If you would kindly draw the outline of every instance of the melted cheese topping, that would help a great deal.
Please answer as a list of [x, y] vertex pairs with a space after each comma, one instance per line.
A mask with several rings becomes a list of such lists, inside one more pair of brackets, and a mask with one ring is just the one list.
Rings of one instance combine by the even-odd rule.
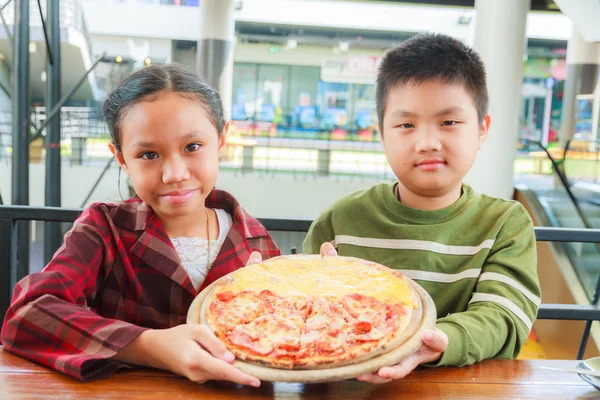
[[412, 289], [406, 279], [399, 273], [374, 263], [362, 260], [339, 256], [322, 258], [316, 255], [295, 255], [274, 258], [261, 263], [242, 268], [229, 275], [215, 290], [213, 294], [229, 291], [236, 293], [245, 290], [270, 290], [279, 295], [299, 294], [319, 296], [329, 296], [340, 298], [346, 295], [357, 293], [373, 297], [381, 301], [391, 304], [406, 304], [416, 308], [418, 304]]

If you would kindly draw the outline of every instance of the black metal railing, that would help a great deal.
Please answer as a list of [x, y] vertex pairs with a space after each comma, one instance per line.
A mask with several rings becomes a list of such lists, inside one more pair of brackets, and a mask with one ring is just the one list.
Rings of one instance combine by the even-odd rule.
[[593, 227], [591, 223], [586, 216], [581, 207], [578, 200], [571, 190], [571, 185], [564, 171], [564, 165], [567, 150], [570, 142], [567, 142], [567, 146], [565, 148], [565, 152], [561, 160], [555, 160], [550, 153], [547, 148], [543, 146], [541, 142], [526, 139], [527, 142], [538, 146], [544, 151], [559, 179], [566, 192], [575, 208], [576, 211], [586, 228], [592, 229]]
[[[82, 210], [51, 207], [12, 206], [0, 206], [0, 315], [4, 315], [10, 303], [10, 297], [15, 284], [28, 273], [28, 266], [20, 264], [17, 258], [17, 246], [14, 225], [19, 221], [72, 222], [81, 214]], [[597, 304], [600, 296], [600, 275], [591, 305], [563, 304], [541, 304], [538, 313], [537, 319], [566, 320], [575, 320], [586, 321], [586, 325], [577, 358], [582, 359], [589, 338], [591, 323], [595, 321], [600, 321], [600, 308]], [[542, 227], [535, 227], [536, 241], [564, 242], [600, 243], [600, 229], [585, 229]], [[294, 232], [307, 232], [311, 224], [310, 220], [258, 218], [267, 230], [271, 231]]]

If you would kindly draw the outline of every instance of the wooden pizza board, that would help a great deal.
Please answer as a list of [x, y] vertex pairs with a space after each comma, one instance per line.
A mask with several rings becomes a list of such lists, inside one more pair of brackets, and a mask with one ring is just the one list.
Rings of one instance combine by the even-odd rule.
[[[410, 323], [397, 342], [398, 346], [388, 350], [390, 351], [371, 359], [353, 364], [331, 368], [304, 370], [291, 370], [271, 368], [236, 359], [232, 364], [238, 369], [263, 381], [310, 383], [336, 381], [354, 378], [365, 373], [377, 372], [380, 368], [394, 365], [415, 352], [421, 347], [424, 332], [431, 329], [435, 326], [437, 316], [434, 302], [426, 291], [411, 279], [405, 276], [416, 295], [419, 302], [419, 309], [414, 310]], [[204, 301], [223, 277], [214, 282], [206, 288], [195, 298], [188, 311], [187, 318], [187, 324], [202, 324], [210, 327], [206, 320], [204, 313], [206, 307], [203, 306]]]

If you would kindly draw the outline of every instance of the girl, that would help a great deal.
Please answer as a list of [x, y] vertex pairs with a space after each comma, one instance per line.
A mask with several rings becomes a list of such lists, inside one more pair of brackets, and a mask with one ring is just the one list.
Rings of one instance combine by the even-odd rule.
[[279, 255], [279, 250], [266, 231], [257, 220], [248, 215], [230, 194], [213, 188], [217, 180], [219, 151], [224, 147], [228, 125], [224, 120], [220, 95], [196, 75], [178, 65], [148, 67], [130, 76], [105, 101], [103, 111], [113, 141], [109, 145], [123, 172], [129, 175], [137, 198], [120, 203], [95, 203], [85, 210], [65, 236], [64, 243], [41, 273], [30, 274], [16, 285], [11, 305], [4, 321], [1, 338], [6, 350], [48, 366], [84, 381], [106, 377], [118, 368], [133, 364], [165, 369], [199, 382], [211, 379], [223, 379], [256, 386], [261, 382], [229, 365], [235, 358], [211, 332], [199, 325], [185, 325], [186, 313], [195, 296], [206, 286], [220, 277], [249, 263]]

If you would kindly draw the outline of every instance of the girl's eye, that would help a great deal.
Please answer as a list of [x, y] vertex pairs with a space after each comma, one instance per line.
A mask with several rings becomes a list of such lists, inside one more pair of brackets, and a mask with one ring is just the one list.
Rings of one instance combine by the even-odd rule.
[[201, 146], [200, 144], [196, 143], [192, 143], [186, 146], [186, 151], [191, 152], [197, 151]]
[[442, 123], [443, 126], [452, 126], [457, 124], [458, 123], [457, 121], [447, 120]]
[[152, 160], [158, 158], [158, 154], [154, 152], [146, 152], [142, 154], [141, 157], [142, 158], [146, 160]]

